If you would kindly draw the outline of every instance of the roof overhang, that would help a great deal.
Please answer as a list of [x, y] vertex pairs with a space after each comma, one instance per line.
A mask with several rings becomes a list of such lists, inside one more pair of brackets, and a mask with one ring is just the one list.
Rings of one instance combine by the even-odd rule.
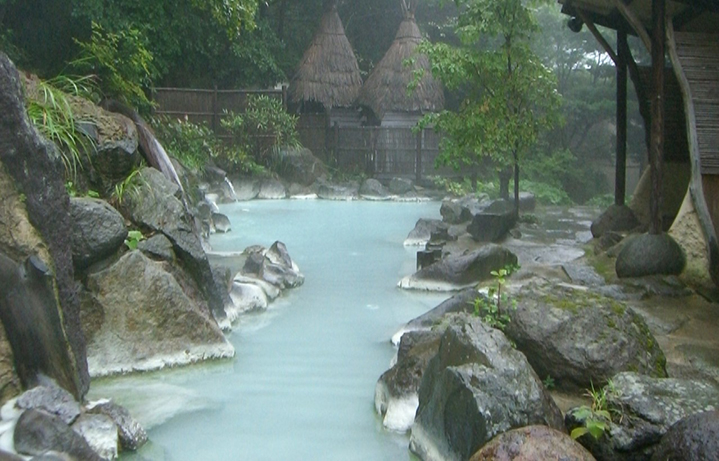
[[[562, 6], [562, 13], [575, 17], [583, 15], [594, 23], [615, 30], [623, 29], [635, 35], [634, 29], [627, 19], [627, 11], [647, 30], [651, 30], [652, 0], [557, 0]], [[716, 32], [719, 28], [719, 0], [666, 0], [666, 14], [672, 17], [676, 29], [696, 31]]]

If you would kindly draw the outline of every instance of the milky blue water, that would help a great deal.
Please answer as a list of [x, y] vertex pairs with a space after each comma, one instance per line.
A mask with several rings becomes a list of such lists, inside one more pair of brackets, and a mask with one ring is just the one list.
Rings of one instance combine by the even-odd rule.
[[147, 459], [186, 460], [410, 460], [407, 435], [385, 431], [373, 407], [374, 388], [378, 377], [387, 369], [395, 351], [388, 339], [407, 321], [440, 303], [447, 295], [408, 293], [395, 288], [398, 279], [414, 271], [416, 248], [404, 248], [403, 241], [419, 217], [438, 218], [438, 202], [423, 203], [302, 201], [285, 200], [241, 202], [220, 207], [233, 224], [231, 233], [211, 237], [214, 251], [239, 251], [252, 244], [270, 245], [276, 240], [283, 241], [306, 278], [305, 285], [287, 292], [264, 312], [243, 317], [229, 336], [237, 351], [235, 359], [130, 377], [93, 382], [92, 396], [112, 396], [148, 426], [152, 443], [142, 453]]

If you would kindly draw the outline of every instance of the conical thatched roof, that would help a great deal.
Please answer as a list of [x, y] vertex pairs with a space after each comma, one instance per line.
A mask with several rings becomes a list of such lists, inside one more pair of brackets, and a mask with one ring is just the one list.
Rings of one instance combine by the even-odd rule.
[[291, 82], [288, 90], [291, 101], [297, 103], [308, 101], [315, 101], [320, 103], [327, 109], [334, 107], [350, 107], [354, 102], [362, 86], [362, 80], [357, 61], [352, 48], [345, 34], [343, 26], [338, 14], [335, 1], [329, 2], [319, 28], [301, 61], [297, 72]]
[[[435, 112], [441, 110], [444, 105], [444, 95], [441, 85], [431, 76], [429, 60], [426, 55], [415, 53], [417, 47], [422, 40], [422, 36], [411, 11], [405, 11], [405, 18], [400, 25], [395, 38], [389, 49], [382, 59], [373, 70], [362, 88], [358, 100], [359, 104], [369, 107], [380, 120], [387, 111], [408, 112]], [[414, 79], [414, 72], [419, 69], [423, 69], [424, 73], [417, 87], [409, 95], [407, 91], [408, 84]], [[409, 58], [414, 58], [413, 65], [406, 66], [404, 61]]]

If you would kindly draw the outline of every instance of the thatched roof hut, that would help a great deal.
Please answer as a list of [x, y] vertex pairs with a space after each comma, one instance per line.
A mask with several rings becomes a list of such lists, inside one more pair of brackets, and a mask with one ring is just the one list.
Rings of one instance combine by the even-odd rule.
[[[415, 52], [422, 39], [421, 33], [414, 18], [413, 10], [405, 7], [405, 16], [389, 49], [368, 77], [359, 95], [358, 104], [370, 108], [378, 120], [382, 120], [388, 112], [397, 112], [411, 114], [419, 114], [442, 110], [444, 105], [444, 96], [442, 86], [431, 75], [429, 60], [427, 56]], [[417, 70], [423, 70], [423, 75], [416, 88], [409, 95], [407, 90], [408, 84], [412, 81]], [[413, 59], [413, 65], [404, 65], [408, 57]]]
[[362, 79], [355, 54], [347, 38], [341, 21], [338, 14], [335, 1], [329, 1], [326, 5], [320, 26], [308, 48], [305, 52], [294, 77], [291, 82], [288, 90], [291, 103], [303, 105], [309, 102], [315, 102], [321, 104], [327, 111], [337, 107], [350, 107], [355, 101], [362, 86]]

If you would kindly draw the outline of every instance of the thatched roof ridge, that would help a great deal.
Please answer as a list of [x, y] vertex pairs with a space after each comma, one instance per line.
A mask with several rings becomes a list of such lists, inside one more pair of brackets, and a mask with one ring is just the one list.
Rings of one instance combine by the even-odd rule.
[[[408, 12], [400, 25], [394, 40], [389, 49], [367, 79], [360, 93], [358, 100], [359, 104], [370, 108], [380, 120], [387, 111], [408, 112], [434, 112], [444, 109], [444, 95], [441, 85], [431, 75], [429, 60], [426, 55], [416, 53], [416, 49], [422, 40], [421, 34], [412, 14]], [[414, 72], [419, 69], [423, 70], [424, 74], [416, 88], [409, 95], [407, 91], [408, 84], [414, 79]], [[409, 58], [414, 58], [414, 63], [408, 67], [404, 63]]]
[[290, 83], [289, 90], [290, 101], [297, 103], [308, 101], [315, 101], [321, 103], [328, 110], [334, 107], [350, 107], [356, 99], [362, 86], [362, 79], [355, 54], [347, 38], [335, 4], [331, 2], [322, 18], [320, 26], [308, 48], [305, 52], [295, 75]]

